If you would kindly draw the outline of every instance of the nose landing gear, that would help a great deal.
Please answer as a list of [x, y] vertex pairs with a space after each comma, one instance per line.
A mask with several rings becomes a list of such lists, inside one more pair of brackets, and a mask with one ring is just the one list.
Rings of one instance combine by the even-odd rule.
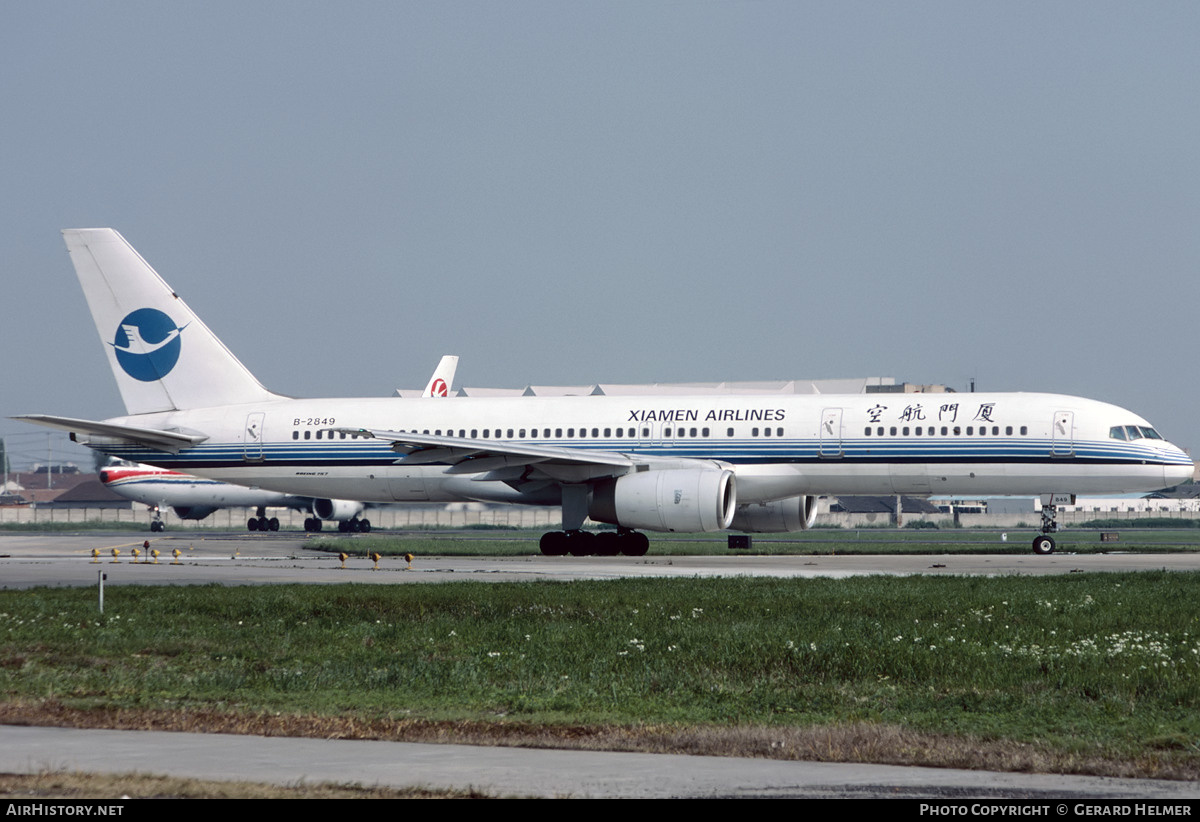
[[1040, 534], [1033, 539], [1032, 548], [1034, 553], [1040, 555], [1047, 555], [1051, 554], [1055, 551], [1056, 545], [1055, 540], [1048, 535]]
[[1032, 543], [1033, 553], [1040, 555], [1051, 555], [1056, 549], [1056, 541], [1049, 535], [1058, 531], [1058, 526], [1056, 520], [1059, 505], [1074, 505], [1076, 498], [1074, 494], [1046, 494], [1041, 496], [1041, 533], [1035, 537]]

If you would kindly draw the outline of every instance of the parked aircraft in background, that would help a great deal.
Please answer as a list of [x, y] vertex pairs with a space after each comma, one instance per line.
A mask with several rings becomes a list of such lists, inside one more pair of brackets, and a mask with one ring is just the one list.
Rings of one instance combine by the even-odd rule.
[[[362, 516], [367, 506], [356, 501], [306, 497], [242, 486], [146, 465], [119, 465], [102, 468], [99, 474], [101, 482], [118, 496], [148, 505], [154, 515], [150, 527], [152, 531], [162, 531], [166, 527], [160, 515], [164, 509], [171, 508], [180, 519], [202, 520], [220, 508], [248, 507], [257, 509], [255, 516], [248, 519], [247, 526], [250, 531], [278, 531], [279, 518], [265, 516], [268, 507], [286, 508], [309, 513], [304, 524], [306, 532], [322, 531], [323, 520], [337, 520], [340, 532], [370, 532], [370, 520]], [[444, 355], [421, 396], [428, 398], [447, 396], [454, 379], [459, 358], [452, 355]]]
[[[1151, 491], [1191, 477], [1193, 461], [1139, 416], [1114, 405], [1072, 396], [1026, 393], [561, 397], [422, 399], [292, 399], [267, 391], [121, 236], [111, 229], [70, 229], [63, 235], [129, 414], [101, 421], [32, 414], [21, 419], [69, 431], [77, 441], [113, 456], [229, 482], [304, 496], [372, 502], [468, 500], [562, 506], [562, 530], [542, 535], [544, 553], [644, 553], [649, 543], [642, 531], [789, 531], [810, 526], [819, 494], [1027, 495]], [[1053, 552], [1054, 505], [1033, 547], [1039, 554]], [[617, 531], [594, 534], [582, 529], [586, 518], [617, 525]]]
[[[218, 509], [230, 507], [249, 507], [257, 509], [256, 516], [250, 518], [247, 524], [250, 531], [276, 531], [279, 527], [278, 518], [266, 516], [266, 507], [279, 507], [311, 511], [313, 499], [236, 485], [145, 465], [131, 466], [108, 466], [99, 471], [100, 480], [110, 490], [122, 497], [148, 505], [154, 514], [150, 527], [152, 531], [163, 531], [165, 526], [161, 516], [163, 510], [171, 508], [180, 519], [204, 519]], [[312, 516], [306, 522], [306, 530], [319, 530], [311, 526]]]
[[[443, 355], [420, 397], [425, 398], [448, 397], [452, 389], [459, 357], [454, 355]], [[397, 390], [397, 396], [404, 396], [403, 392]]]

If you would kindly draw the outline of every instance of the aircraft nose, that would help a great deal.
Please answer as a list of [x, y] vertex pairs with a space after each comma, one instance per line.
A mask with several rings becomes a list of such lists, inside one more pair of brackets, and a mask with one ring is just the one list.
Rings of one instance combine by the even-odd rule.
[[1165, 476], [1168, 485], [1177, 485], [1193, 479], [1195, 472], [1195, 468], [1194, 464], [1181, 464], [1177, 465], [1169, 465], [1165, 467]]
[[1168, 486], [1180, 484], [1193, 479], [1195, 472], [1195, 465], [1188, 454], [1177, 446], [1170, 445], [1168, 450], [1173, 458], [1168, 464], [1164, 465], [1164, 478]]

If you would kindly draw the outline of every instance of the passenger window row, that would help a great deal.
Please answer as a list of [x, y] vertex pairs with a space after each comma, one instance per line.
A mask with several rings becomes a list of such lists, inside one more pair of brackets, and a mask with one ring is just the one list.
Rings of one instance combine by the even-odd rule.
[[[637, 427], [619, 428], [570, 428], [470, 429], [425, 429], [421, 433], [428, 435], [476, 439], [561, 439], [638, 438]], [[293, 430], [292, 440], [324, 440], [369, 438], [367, 434], [349, 433], [327, 429]], [[712, 435], [710, 428], [663, 427], [661, 439], [708, 438]], [[756, 427], [751, 429], [751, 437], [784, 437], [783, 427], [761, 429]], [[651, 429], [642, 428], [641, 437], [648, 440], [651, 436]], [[735, 437], [735, 428], [729, 427], [726, 433], [729, 438]]]
[[293, 430], [293, 440], [298, 440], [302, 439], [306, 440], [315, 439], [319, 440], [350, 439], [369, 439], [368, 435], [364, 434], [352, 433], [347, 434], [345, 431], [336, 431], [332, 429], [318, 429], [314, 430], [306, 430], [302, 432], [298, 430]]
[[[864, 436], [939, 436], [939, 430], [937, 426], [891, 427], [878, 426], [874, 428], [867, 426], [864, 430]], [[999, 436], [1001, 431], [1000, 426], [977, 426], [965, 426], [965, 432], [966, 437], [975, 435], [982, 436]], [[962, 436], [964, 432], [963, 426], [940, 426], [940, 436]], [[1004, 436], [1011, 436], [1015, 433], [1013, 426], [1004, 426]], [[1028, 433], [1028, 426], [1020, 426], [1018, 434], [1025, 437]]]

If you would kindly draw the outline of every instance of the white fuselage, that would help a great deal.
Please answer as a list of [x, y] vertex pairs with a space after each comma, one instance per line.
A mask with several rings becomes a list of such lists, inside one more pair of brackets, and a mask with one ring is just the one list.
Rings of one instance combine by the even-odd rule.
[[119, 424], [207, 434], [207, 440], [173, 453], [91, 437], [88, 443], [116, 456], [230, 482], [294, 494], [376, 502], [474, 500], [557, 503], [558, 488], [532, 492], [511, 481], [478, 481], [481, 474], [437, 464], [408, 464], [387, 440], [347, 434], [346, 429], [401, 431], [487, 443], [521, 443], [627, 456], [662, 466], [673, 460], [717, 463], [735, 471], [739, 505], [814, 494], [1034, 495], [1048, 493], [1121, 493], [1157, 490], [1192, 477], [1193, 463], [1181, 449], [1158, 437], [1144, 419], [1118, 406], [1077, 397], [1034, 393], [884, 394], [822, 395], [459, 398], [451, 399], [278, 399], [249, 404], [130, 416], [108, 421]]

